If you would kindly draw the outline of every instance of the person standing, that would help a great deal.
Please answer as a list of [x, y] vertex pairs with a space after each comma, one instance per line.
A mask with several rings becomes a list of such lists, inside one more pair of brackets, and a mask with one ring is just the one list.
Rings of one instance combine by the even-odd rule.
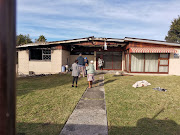
[[78, 59], [77, 57], [78, 62], [78, 66], [81, 73], [82, 72], [83, 77], [85, 77], [85, 65], [84, 58], [83, 58], [81, 53], [80, 52]]
[[[89, 64], [87, 57], [85, 57], [84, 60], [85, 63], [85, 67]], [[86, 67], [85, 70], [85, 75], [87, 75], [87, 72]]]
[[98, 60], [98, 67], [101, 69], [99, 70], [103, 70], [103, 68], [104, 60], [99, 57]]
[[77, 85], [79, 73], [79, 69], [77, 64], [78, 62], [78, 60], [74, 60], [76, 61], [72, 64], [72, 77], [73, 75], [72, 87], [74, 87], [74, 83], [75, 81], [76, 85], [75, 87], [79, 86]]
[[89, 88], [92, 88], [92, 83], [94, 80], [94, 75], [95, 71], [94, 66], [93, 62], [94, 64], [93, 60], [91, 60], [89, 65], [87, 67], [86, 65], [87, 75], [87, 80], [89, 83]]

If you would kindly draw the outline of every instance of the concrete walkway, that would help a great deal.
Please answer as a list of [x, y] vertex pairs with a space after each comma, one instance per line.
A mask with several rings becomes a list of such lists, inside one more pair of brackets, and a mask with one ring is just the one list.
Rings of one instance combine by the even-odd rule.
[[87, 89], [81, 98], [79, 102], [71, 115], [68, 120], [60, 134], [61, 135], [108, 135], [108, 131], [107, 120], [106, 110], [105, 97], [103, 83], [104, 85], [104, 77], [102, 74], [100, 75], [95, 76], [95, 81], [93, 84], [93, 88]]

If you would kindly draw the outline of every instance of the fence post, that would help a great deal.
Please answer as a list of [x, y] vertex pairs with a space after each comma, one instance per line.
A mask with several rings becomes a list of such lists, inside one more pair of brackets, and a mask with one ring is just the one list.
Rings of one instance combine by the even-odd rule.
[[0, 135], [15, 135], [16, 133], [15, 123], [16, 101], [15, 80], [16, 76], [15, 71], [16, 47], [16, 0], [0, 0]]

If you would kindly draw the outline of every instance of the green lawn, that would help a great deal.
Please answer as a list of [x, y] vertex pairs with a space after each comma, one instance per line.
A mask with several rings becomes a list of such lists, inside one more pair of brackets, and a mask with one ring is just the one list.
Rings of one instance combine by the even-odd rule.
[[21, 78], [17, 79], [17, 134], [25, 133], [27, 135], [58, 135], [60, 132], [63, 126], [72, 112], [74, 108], [84, 92], [88, 85], [85, 78], [79, 80], [78, 88], [72, 88], [71, 85], [72, 77], [69, 75], [52, 75], [50, 76]]
[[[115, 76], [107, 74], [105, 77], [105, 91], [109, 130], [109, 135], [180, 135], [180, 76]], [[137, 88], [133, 88], [132, 86], [135, 82], [142, 80], [146, 80], [153, 85], [145, 87]], [[161, 92], [152, 89], [156, 87], [160, 87], [168, 89], [167, 92]]]

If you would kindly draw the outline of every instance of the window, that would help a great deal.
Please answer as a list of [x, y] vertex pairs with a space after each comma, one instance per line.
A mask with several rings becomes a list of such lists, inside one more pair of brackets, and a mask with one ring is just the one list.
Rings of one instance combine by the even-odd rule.
[[42, 50], [40, 49], [31, 49], [30, 52], [30, 60], [42, 60]]
[[143, 72], [144, 70], [144, 54], [132, 54], [131, 57], [131, 71], [134, 72]]
[[141, 53], [132, 53], [131, 56], [131, 72], [158, 72], [162, 73], [162, 72], [166, 73], [168, 72], [169, 62], [169, 54], [160, 54], [152, 53], [154, 54], [148, 53], [145, 54]]
[[126, 70], [129, 71], [129, 54], [126, 54]]
[[43, 60], [51, 60], [51, 50], [49, 49], [43, 49], [42, 52], [42, 56]]
[[168, 72], [168, 64], [169, 66], [168, 62], [169, 64], [168, 60], [169, 62], [168, 56], [169, 58], [169, 54], [160, 54], [160, 61], [159, 68], [159, 72]]
[[159, 54], [145, 54], [145, 72], [158, 72], [158, 62]]
[[51, 60], [51, 50], [49, 49], [30, 49], [30, 60], [47, 60], [47, 61]]
[[168, 65], [168, 60], [160, 60], [160, 65]]
[[168, 54], [160, 54], [160, 58], [168, 58]]
[[159, 66], [159, 72], [168, 72], [168, 66]]

